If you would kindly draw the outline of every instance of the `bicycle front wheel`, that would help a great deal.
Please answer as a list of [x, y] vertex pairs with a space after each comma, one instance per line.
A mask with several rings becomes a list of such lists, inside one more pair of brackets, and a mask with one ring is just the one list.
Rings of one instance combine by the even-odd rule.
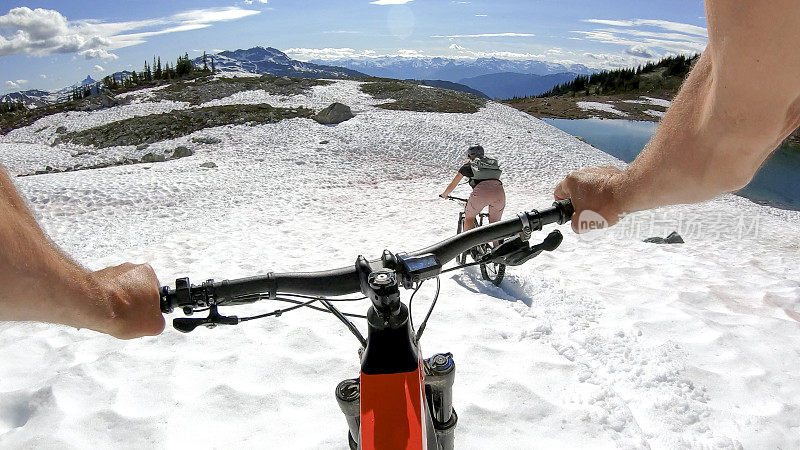
[[499, 286], [503, 279], [505, 274], [506, 267], [504, 264], [490, 263], [480, 264], [480, 269], [483, 279], [492, 282], [495, 286]]
[[[483, 279], [492, 282], [494, 285], [499, 286], [504, 277], [506, 266], [504, 265], [491, 262], [480, 264], [481, 275]], [[484, 256], [491, 253], [492, 249], [488, 244], [483, 244], [475, 247], [475, 261], [483, 259]]]

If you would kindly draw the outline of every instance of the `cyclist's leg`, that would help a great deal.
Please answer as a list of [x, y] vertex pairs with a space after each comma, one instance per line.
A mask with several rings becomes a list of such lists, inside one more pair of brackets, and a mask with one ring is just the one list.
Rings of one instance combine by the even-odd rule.
[[[506, 204], [506, 199], [503, 185], [498, 181], [483, 182], [485, 183], [492, 183], [490, 186], [492, 195], [489, 204], [489, 222], [492, 223], [496, 222], [502, 219], [503, 212]], [[494, 241], [493, 245], [496, 247], [500, 244], [500, 241]]]
[[464, 231], [468, 231], [475, 227], [475, 222], [478, 215], [483, 208], [489, 203], [486, 199], [485, 190], [481, 188], [482, 182], [474, 187], [473, 190], [469, 198], [465, 208], [465, 219], [463, 229]]
[[502, 185], [499, 181], [492, 183], [491, 196], [489, 203], [489, 222], [493, 223], [501, 220], [506, 204], [506, 196]]

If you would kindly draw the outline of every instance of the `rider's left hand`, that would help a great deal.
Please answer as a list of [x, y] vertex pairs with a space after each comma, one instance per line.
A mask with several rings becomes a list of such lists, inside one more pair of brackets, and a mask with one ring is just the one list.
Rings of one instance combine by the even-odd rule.
[[447, 194], [443, 193], [439, 195], [440, 197], [444, 199], [448, 199], [449, 196]]

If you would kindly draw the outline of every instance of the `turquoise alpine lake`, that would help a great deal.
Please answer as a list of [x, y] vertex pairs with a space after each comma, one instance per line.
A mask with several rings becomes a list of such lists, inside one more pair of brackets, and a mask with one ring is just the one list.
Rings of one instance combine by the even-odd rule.
[[[589, 144], [626, 162], [630, 162], [636, 157], [653, 135], [658, 124], [653, 122], [621, 119], [558, 119], [544, 118], [543, 121], [574, 136], [579, 136]], [[756, 202], [786, 209], [800, 210], [800, 149], [783, 145], [776, 150], [757, 173], [751, 183], [736, 193]]]

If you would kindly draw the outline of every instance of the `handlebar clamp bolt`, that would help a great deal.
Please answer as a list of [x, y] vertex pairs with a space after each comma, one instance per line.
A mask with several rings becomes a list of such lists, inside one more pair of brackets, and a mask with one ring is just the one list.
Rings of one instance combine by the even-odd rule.
[[369, 274], [368, 278], [368, 282], [373, 289], [379, 289], [393, 286], [397, 284], [397, 278], [394, 271], [387, 269], [381, 269], [383, 270], [376, 271]]

